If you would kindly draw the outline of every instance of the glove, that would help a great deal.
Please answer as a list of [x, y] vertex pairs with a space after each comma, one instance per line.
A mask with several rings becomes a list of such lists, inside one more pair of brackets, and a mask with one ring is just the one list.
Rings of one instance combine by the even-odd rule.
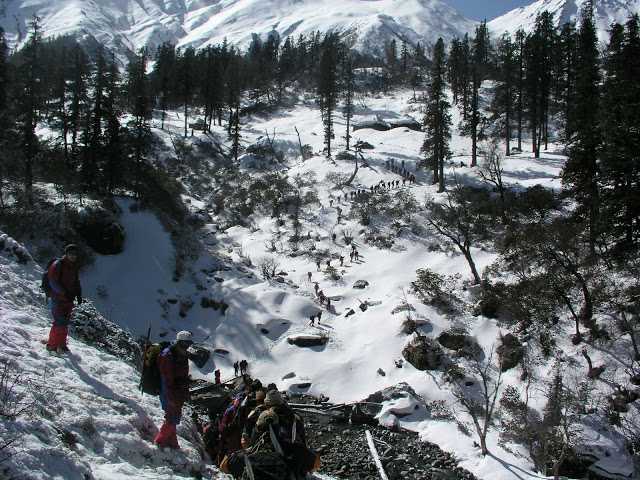
[[83, 302], [83, 299], [81, 295], [77, 295], [76, 298], [78, 306], [79, 304], [80, 306]]

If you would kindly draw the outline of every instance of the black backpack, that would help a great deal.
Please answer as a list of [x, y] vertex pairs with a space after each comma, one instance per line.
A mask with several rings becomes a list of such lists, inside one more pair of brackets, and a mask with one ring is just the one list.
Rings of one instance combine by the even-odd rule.
[[171, 344], [168, 342], [159, 342], [161, 343], [152, 344], [147, 347], [144, 354], [142, 373], [140, 383], [140, 388], [142, 392], [153, 396], [159, 396], [161, 388], [161, 377], [157, 361], [160, 353]]
[[[43, 274], [41, 280], [41, 289], [45, 294], [47, 298], [51, 297], [52, 291], [48, 276], [48, 272], [50, 268], [53, 263], [59, 260], [58, 258], [54, 258], [49, 261]], [[61, 274], [61, 268], [59, 268], [58, 275], [58, 279], [60, 282]]]

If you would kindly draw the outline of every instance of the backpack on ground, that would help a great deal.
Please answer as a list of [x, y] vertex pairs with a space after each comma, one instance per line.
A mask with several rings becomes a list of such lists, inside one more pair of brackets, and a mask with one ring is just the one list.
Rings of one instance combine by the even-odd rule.
[[147, 347], [144, 354], [144, 358], [140, 383], [140, 388], [142, 392], [151, 395], [156, 396], [160, 395], [161, 385], [161, 378], [157, 360], [161, 352], [171, 344], [168, 342], [159, 342], [161, 343], [152, 344]]
[[[52, 296], [52, 289], [49, 280], [48, 276], [48, 272], [50, 268], [53, 263], [59, 260], [58, 257], [50, 260], [47, 264], [41, 279], [41, 289], [45, 294], [46, 297], [49, 298]], [[59, 267], [58, 278], [60, 281], [61, 272]]]

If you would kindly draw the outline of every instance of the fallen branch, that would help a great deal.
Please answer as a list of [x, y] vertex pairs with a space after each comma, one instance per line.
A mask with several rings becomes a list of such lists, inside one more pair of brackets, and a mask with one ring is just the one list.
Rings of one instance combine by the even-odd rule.
[[381, 480], [389, 480], [385, 472], [374, 444], [374, 440], [369, 430], [366, 430], [365, 433], [368, 445], [375, 464], [378, 469], [380, 476]]

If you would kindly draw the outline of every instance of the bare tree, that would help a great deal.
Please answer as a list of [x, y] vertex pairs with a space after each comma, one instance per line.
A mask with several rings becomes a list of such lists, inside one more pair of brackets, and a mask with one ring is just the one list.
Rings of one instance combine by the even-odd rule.
[[474, 284], [481, 284], [481, 279], [472, 256], [472, 248], [482, 237], [486, 233], [489, 220], [483, 213], [481, 208], [486, 199], [482, 198], [484, 192], [459, 185], [457, 179], [454, 188], [446, 192], [446, 200], [441, 203], [428, 199], [426, 206], [430, 211], [427, 221], [438, 233], [451, 241], [465, 257], [472, 273]]
[[263, 279], [267, 280], [271, 279], [275, 277], [280, 267], [279, 262], [273, 257], [264, 257], [259, 260], [258, 265], [260, 269]]
[[479, 377], [479, 390], [475, 385], [467, 386], [463, 379], [457, 381], [453, 394], [463, 408], [471, 417], [479, 439], [482, 455], [489, 454], [486, 441], [488, 432], [493, 420], [499, 392], [502, 384], [502, 369], [495, 367], [492, 363], [494, 350], [493, 346], [484, 362], [478, 357], [471, 362], [470, 371]]
[[500, 151], [497, 141], [495, 139], [486, 143], [486, 154], [480, 166], [479, 172], [480, 176], [485, 183], [493, 186], [499, 195], [501, 207], [501, 215], [503, 223], [507, 222], [506, 212], [505, 187], [503, 180], [503, 174], [504, 170], [503, 163], [503, 155]]
[[[13, 362], [9, 360], [2, 359], [0, 362], [0, 420], [8, 420], [13, 421], [21, 417], [31, 415], [37, 406], [37, 396], [33, 394], [39, 386], [33, 384], [30, 378]], [[13, 449], [20, 441], [18, 434], [0, 438], [0, 464], [11, 457]]]

